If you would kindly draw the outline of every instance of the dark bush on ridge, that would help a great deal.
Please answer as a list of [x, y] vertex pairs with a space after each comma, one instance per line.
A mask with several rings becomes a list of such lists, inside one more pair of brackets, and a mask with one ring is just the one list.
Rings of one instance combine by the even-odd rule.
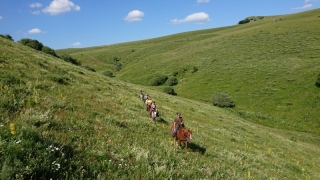
[[216, 106], [224, 108], [231, 108], [235, 107], [235, 104], [233, 100], [232, 101], [232, 97], [225, 93], [216, 93], [211, 97], [211, 101], [212, 101], [214, 106]]
[[60, 58], [67, 62], [69, 62], [76, 65], [80, 66], [81, 64], [81, 62], [73, 58], [69, 55], [67, 54], [63, 54]]
[[113, 57], [114, 71], [116, 71], [116, 72], [121, 70], [122, 68], [122, 63], [120, 61], [121, 58], [119, 58], [115, 56], [116, 57]]
[[43, 46], [41, 51], [47, 54], [54, 56], [54, 57], [58, 57], [53, 49], [47, 46]]
[[193, 73], [197, 72], [198, 70], [198, 68], [194, 66], [192, 72]]
[[178, 81], [176, 77], [169, 77], [167, 81], [169, 86], [173, 86], [178, 84]]
[[53, 75], [51, 78], [53, 81], [63, 85], [67, 85], [69, 84], [68, 80], [69, 81], [71, 80], [67, 77], [62, 76], [58, 75]]
[[6, 34], [4, 35], [0, 34], [0, 37], [11, 40], [12, 41], [14, 41], [12, 37], [13, 36], [8, 35], [10, 34]]
[[164, 92], [171, 95], [176, 95], [176, 94], [173, 88], [171, 87], [167, 87], [169, 86], [165, 87], [164, 86], [163, 92]]
[[18, 41], [18, 42], [24, 45], [26, 45], [33, 39], [26, 38], [24, 38]]
[[243, 24], [251, 22], [250, 21], [250, 19], [246, 18], [246, 19], [239, 21], [238, 25], [239, 24]]
[[93, 72], [97, 72], [96, 71], [95, 69], [88, 66], [80, 66], [82, 67]]
[[113, 77], [113, 73], [111, 71], [107, 71], [103, 73], [105, 76], [109, 77]]
[[43, 44], [36, 40], [31, 40], [30, 42], [25, 45], [28, 46], [36, 50], [41, 51], [43, 47]]
[[27, 38], [24, 38], [18, 41], [18, 42], [26, 46], [28, 46], [36, 50], [41, 51], [47, 54], [51, 55], [55, 57], [58, 57], [53, 49], [47, 46], [45, 46], [40, 42], [36, 40]]
[[158, 86], [162, 85], [167, 81], [168, 77], [165, 75], [156, 75], [155, 77], [150, 80], [149, 85], [154, 86]]
[[172, 74], [172, 76], [177, 76], [178, 75], [178, 71], [174, 71]]

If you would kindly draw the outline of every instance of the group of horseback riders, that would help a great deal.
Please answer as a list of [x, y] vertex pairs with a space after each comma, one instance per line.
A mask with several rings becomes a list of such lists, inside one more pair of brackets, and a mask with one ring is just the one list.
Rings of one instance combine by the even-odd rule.
[[156, 105], [155, 101], [152, 101], [151, 97], [147, 94], [144, 95], [142, 91], [143, 90], [140, 90], [140, 94], [139, 96], [141, 100], [143, 100], [146, 106], [146, 111], [148, 111], [150, 115], [150, 119], [151, 117], [155, 122], [155, 118], [159, 116]]
[[[139, 96], [141, 100], [143, 100], [146, 105], [146, 109], [149, 113], [151, 118], [155, 121], [155, 118], [159, 116], [156, 105], [155, 101], [152, 101], [151, 97], [147, 94], [144, 95], [141, 89], [140, 92]], [[177, 136], [178, 132], [180, 129], [185, 127], [183, 119], [180, 112], [176, 112], [176, 118], [175, 116], [172, 128], [172, 132], [173, 136], [177, 139]]]

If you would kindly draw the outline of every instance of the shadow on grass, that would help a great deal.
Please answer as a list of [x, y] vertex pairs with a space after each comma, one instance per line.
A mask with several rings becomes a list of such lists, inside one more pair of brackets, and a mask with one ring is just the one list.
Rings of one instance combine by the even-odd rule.
[[203, 155], [204, 155], [205, 151], [206, 153], [206, 148], [205, 148], [193, 143], [190, 143], [189, 145], [189, 149], [193, 151], [194, 152], [198, 152]]
[[156, 118], [155, 123], [159, 123], [167, 125], [169, 124], [166, 120], [161, 117], [157, 117], [159, 118]]

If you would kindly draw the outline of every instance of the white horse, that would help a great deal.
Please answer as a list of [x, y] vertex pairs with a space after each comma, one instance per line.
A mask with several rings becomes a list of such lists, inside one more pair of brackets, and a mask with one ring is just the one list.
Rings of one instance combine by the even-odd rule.
[[140, 100], [144, 100], [144, 94], [140, 93], [139, 98], [140, 96]]
[[158, 114], [157, 110], [152, 110], [151, 113], [151, 119], [152, 117], [153, 121], [156, 121], [156, 117], [158, 116], [157, 112]]

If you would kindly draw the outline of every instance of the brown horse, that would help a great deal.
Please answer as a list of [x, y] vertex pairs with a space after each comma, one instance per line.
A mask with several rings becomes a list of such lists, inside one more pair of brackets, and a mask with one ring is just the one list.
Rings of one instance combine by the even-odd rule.
[[[177, 136], [177, 140], [176, 140], [181, 148], [181, 142], [184, 142], [185, 144], [186, 151], [188, 151], [188, 142], [191, 143], [192, 141], [192, 131], [183, 127], [181, 127], [178, 131]], [[176, 134], [172, 133], [172, 137], [175, 138], [175, 135]], [[171, 131], [172, 132], [173, 132], [173, 126], [172, 124]]]

